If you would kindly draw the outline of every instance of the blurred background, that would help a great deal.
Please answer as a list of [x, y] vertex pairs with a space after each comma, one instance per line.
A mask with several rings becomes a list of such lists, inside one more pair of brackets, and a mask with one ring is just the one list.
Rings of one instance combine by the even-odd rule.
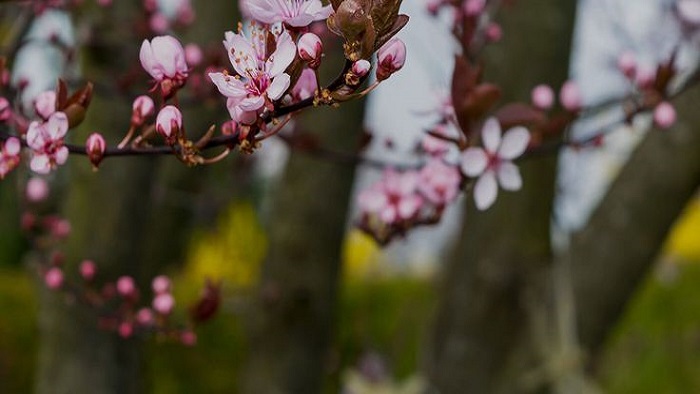
[[[577, 121], [570, 133], [582, 138], [604, 127], [615, 128], [600, 148], [566, 150], [521, 164], [525, 186], [519, 193], [503, 193], [491, 211], [477, 212], [470, 196], [452, 205], [440, 225], [421, 228], [383, 248], [351, 225], [357, 214], [353, 196], [382, 175], [376, 168], [320, 158], [273, 139], [253, 155], [235, 154], [218, 165], [188, 169], [171, 158], [132, 158], [106, 161], [97, 173], [80, 157], [47, 179], [53, 193], [38, 210], [57, 213], [71, 221], [71, 234], [61, 246], [70, 276], [85, 257], [96, 260], [102, 280], [129, 274], [146, 288], [155, 274], [172, 276], [181, 318], [207, 278], [222, 280], [222, 305], [216, 318], [197, 328], [197, 345], [192, 348], [158, 339], [125, 339], [99, 329], [91, 312], [44, 288], [32, 267], [36, 255], [17, 223], [28, 208], [23, 196], [28, 173], [17, 171], [0, 183], [0, 393], [403, 393], [700, 393], [700, 204], [696, 191], [700, 177], [699, 89], [691, 86], [673, 102], [678, 112], [678, 125], [664, 133], [654, 129], [647, 115], [624, 127], [615, 121], [623, 109], [613, 106]], [[505, 100], [529, 102], [531, 89], [542, 82], [557, 88], [570, 78], [579, 85], [584, 106], [594, 106], [627, 95], [633, 87], [617, 67], [620, 53], [633, 52], [640, 68], [653, 69], [676, 52], [679, 85], [694, 76], [700, 50], [694, 28], [678, 16], [691, 0], [570, 0], [515, 0], [498, 2], [497, 22], [504, 36], [485, 50], [486, 79], [502, 85]], [[142, 2], [119, 0], [106, 7], [87, 0], [75, 9], [35, 12], [24, 2], [0, 2], [0, 44], [6, 49], [18, 35], [25, 37], [11, 68], [13, 83], [29, 82], [20, 99], [28, 108], [38, 92], [53, 89], [56, 79], [100, 81], [86, 120], [70, 137], [77, 142], [96, 129], [117, 142], [127, 128], [134, 91], [149, 86], [137, 60], [140, 40], [166, 31], [202, 48], [204, 59], [220, 69], [223, 31], [234, 30], [242, 15], [235, 1], [191, 0], [195, 19], [182, 21], [183, 0], [157, 0], [157, 13], [144, 13]], [[399, 34], [409, 50], [406, 66], [362, 102], [307, 111], [293, 126], [314, 141], [344, 153], [358, 150], [367, 131], [373, 135], [362, 154], [398, 165], [417, 162], [415, 151], [451, 83], [456, 46], [451, 36], [451, 12], [430, 13], [428, 0], [402, 4], [412, 22]], [[194, 133], [229, 119], [220, 97], [190, 95], [192, 105], [184, 112], [185, 124]], [[326, 44], [322, 80], [331, 80], [342, 63], [341, 43]], [[189, 82], [202, 92], [211, 89], [201, 68]], [[51, 44], [59, 34], [63, 50]], [[76, 50], [67, 58], [63, 45]]]

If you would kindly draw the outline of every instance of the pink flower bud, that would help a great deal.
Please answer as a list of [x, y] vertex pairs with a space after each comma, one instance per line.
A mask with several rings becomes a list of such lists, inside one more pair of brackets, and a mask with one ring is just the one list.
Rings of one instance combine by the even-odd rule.
[[97, 133], [92, 133], [88, 138], [86, 142], [86, 151], [89, 159], [95, 169], [98, 167], [104, 156], [106, 148], [106, 143], [104, 139], [101, 134]]
[[93, 261], [89, 260], [84, 260], [79, 267], [80, 274], [82, 278], [86, 281], [92, 281], [96, 275], [97, 269], [96, 265]]
[[158, 113], [156, 121], [156, 132], [165, 138], [167, 142], [171, 144], [175, 142], [179, 132], [182, 128], [182, 115], [179, 109], [171, 105], [165, 107]]
[[406, 57], [406, 48], [404, 42], [397, 38], [395, 36], [380, 48], [377, 54], [378, 58], [376, 74], [379, 82], [388, 78], [403, 67]]
[[171, 281], [166, 275], [161, 275], [154, 278], [152, 282], [152, 288], [155, 294], [169, 293], [171, 286]]
[[70, 234], [71, 230], [71, 225], [69, 221], [65, 219], [60, 219], [53, 221], [50, 229], [53, 236], [59, 239], [63, 239], [67, 238]]
[[150, 116], [154, 113], [155, 107], [154, 100], [150, 97], [145, 95], [141, 95], [134, 100], [132, 107], [132, 117], [131, 121], [132, 125], [137, 126], [142, 125], [146, 118]]
[[12, 115], [12, 111], [10, 102], [5, 98], [4, 97], [0, 97], [0, 122], [5, 122], [10, 119]]
[[119, 335], [123, 338], [128, 338], [132, 336], [133, 334], [133, 326], [132, 322], [124, 321], [119, 324], [118, 331]]
[[315, 33], [306, 33], [299, 38], [298, 47], [298, 53], [301, 59], [309, 63], [309, 67], [316, 69], [320, 64], [323, 48], [321, 39]]
[[181, 333], [181, 337], [180, 339], [183, 345], [188, 346], [192, 346], [196, 345], [197, 341], [197, 336], [193, 331], [189, 330], [186, 330]]
[[569, 111], [573, 112], [577, 111], [581, 108], [582, 102], [580, 91], [577, 84], [572, 81], [566, 81], [563, 85], [560, 91], [559, 99], [563, 107]]
[[145, 326], [153, 323], [154, 318], [152, 310], [149, 308], [142, 308], [137, 312], [136, 317], [136, 321], [140, 324]]
[[47, 198], [49, 193], [49, 187], [47, 182], [43, 178], [37, 177], [33, 177], [27, 182], [26, 189], [26, 196], [29, 201], [35, 203], [41, 202]]
[[136, 286], [134, 281], [132, 277], [128, 276], [121, 276], [117, 281], [116, 285], [118, 294], [125, 298], [129, 298], [134, 296], [136, 292]]
[[149, 26], [152, 31], [156, 33], [162, 34], [162, 33], [166, 32], [169, 27], [170, 23], [165, 15], [158, 12], [153, 14], [149, 20]]
[[150, 42], [144, 39], [140, 51], [140, 60], [143, 67], [156, 81], [162, 81], [166, 79], [184, 79], [188, 74], [188, 67], [184, 50], [180, 42], [175, 38], [171, 36], [160, 36], [153, 38]]
[[158, 313], [162, 315], [169, 315], [173, 310], [175, 305], [175, 301], [172, 295], [168, 293], [163, 293], [155, 296], [153, 300], [152, 305], [153, 309]]
[[8, 155], [18, 155], [20, 152], [21, 148], [21, 144], [20, 140], [14, 137], [10, 137], [5, 143], [3, 148], [4, 152]]
[[669, 102], [664, 101], [657, 105], [654, 110], [653, 117], [655, 123], [659, 128], [665, 129], [671, 127], [676, 121], [676, 117], [677, 117], [675, 109]]
[[494, 22], [492, 22], [486, 27], [485, 32], [485, 36], [488, 41], [492, 43], [498, 42], [502, 39], [503, 31], [500, 25]]
[[483, 12], [485, 7], [485, 0], [466, 0], [463, 5], [463, 9], [464, 13], [468, 16], [477, 16]]
[[656, 79], [656, 70], [650, 67], [638, 67], [636, 71], [635, 82], [638, 87], [643, 88], [650, 88], [654, 83]]
[[56, 95], [55, 91], [46, 91], [39, 94], [36, 98], [34, 103], [34, 107], [37, 114], [42, 118], [46, 120], [56, 111]]
[[371, 63], [364, 59], [362, 59], [354, 62], [351, 68], [345, 76], [345, 81], [347, 85], [353, 86], [358, 85], [362, 79], [368, 74], [371, 69]]
[[185, 46], [185, 56], [187, 64], [191, 67], [195, 67], [202, 63], [203, 55], [202, 51], [198, 45], [192, 43]]
[[551, 87], [544, 84], [540, 84], [533, 89], [531, 93], [531, 99], [534, 105], [538, 108], [545, 110], [550, 109], [554, 103], [554, 93]]
[[48, 270], [44, 276], [44, 281], [46, 286], [51, 290], [57, 290], [63, 285], [64, 279], [63, 273], [61, 269], [57, 267], [53, 267]]
[[626, 51], [619, 56], [617, 65], [621, 72], [627, 77], [631, 79], [635, 77], [637, 65], [636, 59], [634, 53]]

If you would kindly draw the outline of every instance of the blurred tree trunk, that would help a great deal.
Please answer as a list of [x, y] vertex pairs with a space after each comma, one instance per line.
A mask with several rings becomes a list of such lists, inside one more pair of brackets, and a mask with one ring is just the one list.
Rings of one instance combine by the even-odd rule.
[[[425, 369], [431, 383], [439, 393], [473, 392], [478, 393], [505, 392], [511, 393], [519, 391], [517, 378], [513, 376], [510, 364], [531, 364], [533, 354], [529, 325], [532, 306], [545, 301], [550, 293], [548, 271], [551, 260], [549, 219], [553, 201], [556, 157], [543, 157], [523, 161], [520, 166], [524, 181], [523, 189], [516, 193], [499, 191], [498, 202], [486, 212], [478, 212], [469, 197], [460, 239], [444, 270], [440, 291], [440, 301], [430, 340]], [[503, 12], [504, 40], [486, 52], [487, 80], [497, 82], [504, 88], [504, 100], [529, 101], [529, 90], [540, 82], [558, 86], [566, 79], [576, 1], [547, 0], [536, 2], [518, 2], [514, 7]], [[519, 351], [521, 340], [528, 342], [527, 350]]]
[[[66, 249], [68, 271], [75, 272], [78, 263], [85, 258], [94, 259], [99, 266], [99, 279], [112, 280], [123, 274], [133, 275], [142, 286], [148, 286], [150, 278], [167, 264], [178, 262], [187, 244], [186, 239], [193, 225], [194, 206], [192, 202], [206, 185], [226, 188], [233, 183], [202, 176], [203, 169], [189, 169], [170, 157], [158, 158], [128, 158], [107, 160], [95, 175], [91, 170], [86, 158], [77, 156], [72, 159], [71, 178], [67, 189], [63, 212], [71, 221], [73, 230]], [[67, 305], [63, 298], [43, 291], [40, 321], [42, 340], [37, 386], [37, 393], [134, 393], [142, 391], [140, 340], [124, 340], [111, 333], [98, 330], [95, 312], [79, 305]], [[121, 139], [128, 126], [132, 103], [120, 97], [95, 97], [82, 130], [101, 130], [112, 143]], [[200, 42], [218, 42], [224, 30], [236, 27], [227, 25], [235, 14], [235, 4], [226, 4], [216, 7], [199, 7], [199, 23], [188, 36]], [[91, 53], [90, 78], [112, 81], [107, 70], [120, 67], [111, 62], [138, 62], [138, 41], [133, 44], [123, 55], [104, 58]], [[199, 108], [184, 112], [188, 132], [199, 133], [216, 121], [215, 111]], [[114, 3], [114, 14], [127, 21], [139, 10], [138, 1]], [[85, 133], [73, 141], [84, 141]]]
[[672, 225], [688, 202], [695, 194], [700, 183], [700, 134], [697, 127], [700, 122], [700, 116], [696, 108], [700, 95], [700, 88], [695, 87], [678, 98], [675, 103], [679, 114], [679, 121], [670, 131], [651, 131], [629, 160], [584, 229], [574, 236], [569, 255], [562, 257], [570, 260], [576, 309], [578, 332], [582, 346], [593, 356], [597, 355], [611, 329], [618, 320], [628, 302], [652, 265]]
[[[354, 175], [354, 166], [316, 159], [302, 152], [293, 150], [282, 180], [274, 189], [269, 225], [269, 250], [263, 267], [256, 314], [251, 327], [248, 364], [244, 374], [243, 393], [289, 393], [311, 394], [321, 390], [333, 325], [341, 262], [341, 248], [345, 232], [346, 218]], [[325, 146], [349, 152], [357, 146], [362, 119], [361, 103], [343, 104], [341, 109], [322, 108], [314, 109], [309, 120], [303, 123], [311, 134]]]

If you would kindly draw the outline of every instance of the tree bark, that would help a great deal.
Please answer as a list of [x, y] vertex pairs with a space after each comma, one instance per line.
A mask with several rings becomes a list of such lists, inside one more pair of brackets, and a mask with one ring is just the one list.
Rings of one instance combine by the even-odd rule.
[[688, 202], [695, 194], [700, 183], [700, 134], [696, 126], [700, 120], [696, 107], [700, 96], [700, 89], [696, 87], [680, 96], [675, 102], [680, 121], [672, 129], [665, 131], [651, 131], [629, 160], [584, 229], [574, 236], [570, 250], [570, 257], [579, 337], [582, 345], [593, 357], [597, 354], [611, 329], [621, 316], [628, 302], [652, 265], [672, 225]]
[[[258, 309], [250, 331], [250, 353], [243, 383], [243, 393], [294, 393], [307, 394], [320, 392], [324, 374], [324, 362], [327, 358], [333, 325], [339, 278], [341, 249], [354, 174], [354, 166], [315, 159], [299, 151], [293, 150], [281, 183], [275, 187], [269, 229], [269, 251], [263, 266]], [[356, 147], [361, 127], [361, 103], [343, 104], [342, 109], [321, 108], [313, 110], [313, 123], [306, 122], [313, 136], [326, 146], [347, 151]]]
[[[525, 186], [517, 194], [500, 191], [497, 203], [485, 213], [477, 211], [470, 196], [464, 219], [464, 223], [456, 249], [446, 263], [440, 288], [440, 299], [424, 369], [436, 392], [446, 393], [473, 392], [478, 393], [519, 392], [518, 382], [509, 370], [519, 342], [529, 336], [530, 305], [545, 300], [549, 290], [548, 271], [551, 260], [549, 220], [554, 193], [555, 157], [528, 160], [520, 164]], [[559, 86], [566, 78], [575, 6], [575, 1], [548, 0], [537, 2], [518, 2], [516, 6], [503, 12], [504, 40], [487, 53], [487, 79], [503, 86], [505, 99], [527, 101], [530, 89], [539, 82]], [[523, 351], [529, 363], [533, 352]]]

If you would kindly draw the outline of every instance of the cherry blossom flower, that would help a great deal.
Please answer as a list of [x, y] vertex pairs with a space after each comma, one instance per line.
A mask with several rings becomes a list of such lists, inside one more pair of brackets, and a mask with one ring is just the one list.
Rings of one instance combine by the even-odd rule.
[[153, 279], [152, 284], [152, 288], [155, 294], [167, 293], [170, 291], [171, 283], [170, 279], [164, 275], [159, 275]]
[[169, 315], [174, 308], [175, 304], [175, 300], [173, 296], [169, 293], [163, 293], [156, 295], [152, 302], [152, 308], [158, 313], [162, 315]]
[[420, 170], [419, 177], [418, 189], [429, 202], [438, 206], [443, 206], [452, 201], [457, 197], [461, 180], [459, 170], [454, 166], [446, 164], [440, 159], [432, 159]]
[[417, 172], [413, 171], [399, 172], [390, 169], [385, 171], [382, 179], [369, 188], [362, 191], [358, 197], [358, 203], [361, 210], [364, 214], [374, 216], [386, 224], [392, 224], [396, 222], [408, 220], [414, 218], [419, 212], [425, 200], [417, 193], [418, 189], [419, 177]]
[[33, 177], [29, 179], [26, 185], [25, 195], [28, 201], [35, 203], [41, 202], [47, 198], [49, 194], [49, 187], [47, 181], [40, 177]]
[[572, 112], [577, 111], [581, 108], [582, 102], [581, 94], [578, 85], [572, 81], [568, 81], [563, 84], [561, 88], [559, 97], [561, 103], [564, 108]]
[[656, 125], [662, 129], [666, 129], [672, 126], [675, 122], [677, 117], [675, 108], [668, 102], [664, 101], [656, 106], [653, 112], [653, 118]]
[[161, 109], [156, 118], [156, 132], [165, 138], [168, 143], [174, 143], [175, 140], [179, 132], [182, 128], [182, 114], [178, 108], [171, 105], [169, 105]]
[[69, 126], [67, 116], [62, 112], [54, 112], [46, 122], [42, 122], [34, 121], [30, 123], [26, 136], [27, 144], [33, 151], [30, 167], [32, 170], [40, 174], [46, 174], [60, 165], [66, 162], [69, 152], [63, 141]]
[[49, 90], [51, 91], [45, 91], [37, 95], [34, 104], [35, 111], [41, 118], [45, 120], [49, 118], [56, 110], [56, 95], [55, 91]]
[[298, 52], [301, 59], [308, 62], [310, 68], [316, 69], [320, 64], [323, 48], [321, 39], [315, 33], [306, 33], [299, 38], [298, 47]]
[[333, 10], [331, 5], [323, 6], [321, 0], [251, 0], [246, 2], [246, 8], [252, 18], [261, 22], [268, 24], [272, 24], [280, 22], [292, 27], [305, 27], [316, 21], [323, 20], [329, 17]]
[[290, 85], [290, 77], [285, 71], [294, 59], [296, 54], [296, 47], [289, 34], [285, 32], [278, 36], [275, 50], [270, 56], [266, 58], [266, 39], [268, 30], [254, 26], [250, 30], [251, 39], [246, 38], [242, 33], [235, 34], [231, 32], [226, 32], [224, 44], [228, 52], [230, 61], [238, 75], [234, 76], [219, 72], [209, 74], [210, 78], [221, 93], [228, 98], [227, 105], [232, 118], [240, 123], [250, 124], [254, 122], [258, 111], [262, 109], [266, 102], [278, 100], [286, 92]]
[[136, 286], [135, 282], [133, 278], [129, 276], [123, 276], [118, 278], [116, 286], [118, 293], [122, 296], [127, 298], [132, 297], [136, 294]]
[[106, 149], [106, 142], [104, 138], [101, 134], [97, 133], [92, 133], [86, 141], [86, 150], [89, 160], [96, 169], [98, 167], [104, 156]]
[[132, 125], [137, 126], [142, 125], [146, 118], [150, 116], [154, 113], [155, 107], [154, 101], [150, 96], [142, 95], [137, 97], [134, 101], [132, 105], [132, 117], [131, 121]]
[[53, 267], [48, 270], [44, 276], [44, 281], [47, 287], [52, 290], [57, 290], [63, 285], [64, 279], [63, 271], [57, 267]]
[[2, 179], [19, 164], [20, 160], [21, 142], [16, 138], [12, 137], [4, 142], [0, 142], [0, 179]]
[[531, 101], [537, 108], [545, 110], [549, 109], [553, 106], [554, 102], [554, 93], [551, 87], [545, 84], [540, 84], [533, 89], [531, 93]]
[[92, 281], [97, 273], [97, 268], [95, 263], [91, 260], [84, 260], [79, 267], [79, 271], [82, 278], [87, 281]]
[[488, 209], [496, 200], [498, 189], [498, 183], [505, 190], [513, 191], [521, 189], [522, 179], [518, 168], [512, 161], [524, 153], [530, 139], [529, 131], [523, 127], [516, 127], [509, 129], [502, 137], [500, 123], [494, 118], [489, 118], [485, 123], [482, 129], [482, 137], [484, 148], [474, 147], [467, 149], [462, 155], [462, 170], [465, 175], [478, 178], [474, 187], [474, 197], [476, 205], [479, 210]]
[[302, 71], [302, 72], [297, 82], [290, 92], [291, 97], [295, 101], [300, 101], [310, 97], [313, 97], [317, 89], [318, 89], [316, 77], [314, 70], [307, 68]]

